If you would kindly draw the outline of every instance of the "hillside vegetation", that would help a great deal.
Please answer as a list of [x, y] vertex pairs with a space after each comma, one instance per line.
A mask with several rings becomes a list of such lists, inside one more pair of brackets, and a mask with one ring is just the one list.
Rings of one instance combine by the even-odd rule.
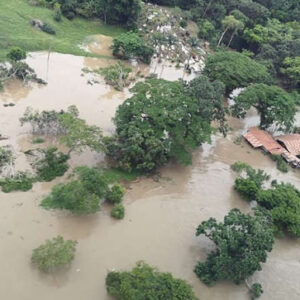
[[[56, 52], [87, 56], [92, 54], [86, 52], [77, 46], [86, 40], [91, 35], [100, 34], [112, 36], [116, 36], [125, 30], [118, 27], [103, 24], [100, 20], [87, 20], [80, 18], [76, 18], [71, 21], [62, 17], [62, 21], [58, 23], [53, 20], [53, 11], [48, 9], [29, 5], [26, 0], [20, 0], [0, 1], [0, 2], [0, 61], [4, 60], [9, 48], [13, 46], [18, 46], [27, 51], [38, 51], [51, 49]], [[39, 19], [51, 25], [56, 31], [56, 35], [50, 35], [34, 28], [29, 22], [33, 19]]]

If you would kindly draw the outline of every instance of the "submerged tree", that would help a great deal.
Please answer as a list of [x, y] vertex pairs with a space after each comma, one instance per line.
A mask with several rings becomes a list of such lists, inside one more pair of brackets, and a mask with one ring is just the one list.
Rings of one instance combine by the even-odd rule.
[[106, 278], [106, 286], [108, 293], [120, 300], [130, 300], [134, 299], [145, 300], [149, 299], [162, 300], [197, 300], [191, 286], [183, 280], [175, 278], [169, 273], [163, 273], [152, 267], [140, 261], [131, 271], [125, 271], [121, 272], [113, 271], [109, 272]]
[[67, 240], [65, 241], [62, 236], [58, 236], [51, 240], [47, 240], [46, 243], [33, 250], [31, 259], [32, 263], [37, 265], [40, 270], [44, 272], [52, 272], [58, 269], [69, 265], [75, 256], [76, 247], [77, 241]]
[[263, 84], [255, 84], [250, 86], [240, 93], [238, 97], [234, 98], [233, 115], [237, 117], [245, 117], [247, 111], [252, 107], [256, 108], [260, 116], [260, 126], [262, 129], [266, 129], [272, 125], [283, 131], [288, 131], [292, 129], [296, 112], [296, 107], [294, 97], [279, 87], [275, 86], [270, 86]]
[[205, 262], [199, 262], [195, 268], [195, 272], [200, 279], [207, 285], [213, 285], [220, 280], [232, 280], [234, 283], [239, 284], [244, 282], [257, 271], [261, 270], [261, 264], [267, 261], [267, 252], [271, 251], [273, 246], [274, 240], [271, 218], [264, 211], [256, 210], [254, 216], [242, 214], [238, 209], [233, 209], [224, 218], [224, 222], [218, 222], [213, 218], [203, 222], [198, 226], [196, 234], [198, 236], [203, 234], [213, 242], [216, 248], [209, 254]]
[[[219, 95], [224, 87], [217, 84], [215, 86], [207, 84], [210, 89], [207, 93], [201, 91], [197, 88], [207, 85], [204, 81], [200, 80], [191, 83], [189, 92], [189, 86], [185, 86], [183, 82], [172, 82], [160, 79], [150, 79], [143, 82], [137, 83], [132, 91], [134, 95], [119, 106], [114, 121], [116, 125], [116, 133], [115, 137], [106, 139], [107, 149], [107, 154], [113, 158], [121, 168], [130, 170], [135, 169], [150, 171], [167, 162], [170, 158], [174, 158], [179, 162], [185, 164], [191, 163], [191, 151], [204, 142], [209, 142], [211, 134], [214, 130], [211, 125], [211, 121], [218, 118], [219, 114], [215, 111], [219, 108], [221, 123], [223, 119], [222, 108], [220, 108]], [[215, 99], [215, 104], [209, 103], [210, 99]], [[216, 87], [216, 91], [212, 90]]]

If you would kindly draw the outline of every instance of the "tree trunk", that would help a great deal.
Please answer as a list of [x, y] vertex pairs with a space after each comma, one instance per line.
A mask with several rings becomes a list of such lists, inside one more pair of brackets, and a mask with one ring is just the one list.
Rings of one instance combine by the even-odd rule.
[[206, 7], [204, 12], [202, 18], [204, 18], [213, 1], [214, 0], [210, 0], [207, 6]]
[[234, 30], [230, 38], [230, 40], [227, 46], [228, 49], [233, 39], [236, 32], [235, 30]]
[[217, 47], [219, 47], [224, 37], [224, 36], [228, 30], [230, 28], [227, 27], [222, 34], [218, 42]]

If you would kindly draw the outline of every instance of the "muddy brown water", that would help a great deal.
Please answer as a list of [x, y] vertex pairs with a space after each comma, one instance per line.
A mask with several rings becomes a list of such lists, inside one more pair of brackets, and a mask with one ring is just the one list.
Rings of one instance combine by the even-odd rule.
[[[162, 178], [158, 183], [150, 178], [142, 178], [130, 185], [125, 196], [126, 218], [121, 221], [115, 221], [110, 217], [108, 208], [104, 206], [100, 212], [92, 216], [78, 217], [65, 212], [44, 210], [39, 207], [40, 200], [48, 194], [52, 186], [66, 179], [59, 178], [50, 183], [37, 183], [30, 192], [0, 193], [0, 299], [19, 300], [43, 299], [102, 300], [110, 299], [106, 292], [104, 282], [108, 269], [129, 269], [140, 259], [191, 283], [197, 295], [202, 299], [229, 300], [245, 300], [250, 298], [244, 285], [237, 286], [228, 282], [222, 282], [211, 288], [201, 283], [192, 271], [198, 259], [203, 259], [212, 248], [212, 244], [204, 238], [195, 237], [195, 229], [200, 222], [213, 216], [220, 220], [231, 209], [236, 207], [247, 213], [250, 209], [249, 205], [238, 197], [232, 188], [234, 177], [229, 165], [238, 160], [247, 162], [253, 166], [264, 169], [277, 179], [291, 182], [300, 188], [299, 171], [291, 169], [288, 174], [282, 174], [275, 168], [275, 164], [261, 152], [253, 150], [244, 142], [239, 146], [232, 142], [250, 126], [257, 124], [259, 118], [252, 110], [244, 121], [230, 119], [233, 130], [226, 139], [218, 135], [213, 137], [211, 145], [206, 144], [194, 153], [193, 166], [185, 167], [172, 163], [160, 170]], [[106, 134], [111, 134], [114, 130], [111, 118], [119, 104], [128, 96], [129, 92], [116, 92], [102, 82], [92, 86], [87, 84], [87, 76], [81, 76], [81, 67], [105, 65], [105, 61], [58, 54], [51, 54], [48, 67], [46, 53], [34, 53], [28, 60], [39, 76], [48, 80], [48, 86], [23, 86], [18, 82], [11, 82], [0, 96], [0, 131], [11, 138], [7, 141], [1, 141], [1, 145], [12, 144], [15, 149], [19, 169], [30, 168], [27, 160], [20, 151], [30, 148], [32, 138], [27, 127], [20, 127], [18, 119], [29, 105], [37, 109], [65, 109], [74, 103], [78, 108], [81, 116], [90, 124], [101, 126]], [[300, 241], [285, 238], [276, 240], [275, 246], [261, 272], [256, 272], [250, 282], [261, 281], [264, 289], [262, 300], [300, 299]], [[76, 239], [78, 243], [76, 257], [68, 271], [50, 275], [43, 275], [29, 263], [32, 250], [46, 240], [59, 234], [68, 239]], [[103, 159], [102, 155], [87, 152], [82, 155], [72, 156], [71, 166], [84, 164], [93, 165], [100, 163]], [[4, 107], [3, 103], [15, 102], [15, 107]], [[48, 144], [56, 144], [56, 140], [48, 140]]]

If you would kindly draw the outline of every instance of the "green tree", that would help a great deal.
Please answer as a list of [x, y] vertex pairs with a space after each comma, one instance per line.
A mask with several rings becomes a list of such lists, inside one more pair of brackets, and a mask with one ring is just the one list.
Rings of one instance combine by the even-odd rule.
[[7, 55], [7, 58], [10, 60], [15, 62], [26, 59], [26, 51], [18, 47], [15, 47], [11, 48], [11, 49]]
[[260, 116], [260, 128], [265, 129], [272, 125], [277, 127], [280, 130], [288, 131], [292, 128], [296, 111], [295, 101], [293, 96], [289, 94], [279, 87], [275, 86], [270, 86], [263, 84], [253, 84], [240, 93], [238, 97], [234, 98], [233, 115], [237, 117], [245, 117], [247, 111], [252, 107], [256, 108]]
[[99, 127], [92, 125], [87, 125], [85, 120], [79, 118], [73, 113], [67, 112], [60, 115], [59, 118], [60, 123], [63, 128], [65, 132], [60, 139], [61, 143], [65, 144], [69, 149], [68, 155], [73, 151], [79, 153], [83, 151], [88, 148], [97, 152], [103, 150], [103, 138], [102, 131]]
[[119, 203], [120, 204], [115, 204], [111, 211], [111, 216], [114, 218], [119, 219], [123, 219], [125, 214], [125, 209], [123, 205]]
[[31, 259], [32, 263], [37, 265], [40, 270], [44, 272], [52, 272], [62, 267], [68, 266], [75, 257], [76, 246], [77, 242], [76, 241], [68, 240], [64, 241], [63, 237], [58, 236], [51, 240], [47, 240], [46, 243], [33, 250]]
[[141, 10], [141, 0], [121, 0], [117, 1], [113, 0], [99, 0], [99, 10], [103, 17], [104, 23], [114, 24], [118, 24], [127, 26], [128, 28], [132, 28], [136, 27], [137, 19]]
[[94, 168], [82, 167], [77, 167], [74, 174], [76, 178], [69, 183], [59, 184], [53, 187], [50, 195], [43, 199], [41, 203], [41, 206], [47, 209], [64, 209], [69, 210], [73, 213], [79, 215], [95, 213], [100, 209], [100, 200], [104, 198], [108, 191], [108, 185], [105, 178], [101, 172]]
[[[118, 109], [114, 120], [116, 127], [116, 136], [112, 139], [107, 139], [107, 154], [113, 157], [120, 167], [126, 169], [138, 169], [146, 171], [150, 171], [167, 162], [170, 158], [174, 158], [179, 162], [185, 164], [191, 163], [191, 151], [197, 147], [202, 143], [210, 141], [210, 137], [213, 130], [210, 124], [215, 111], [209, 108], [203, 111], [199, 108], [204, 108], [207, 101], [215, 96], [208, 93], [207, 99], [197, 98], [189, 94], [188, 87], [182, 82], [172, 82], [160, 79], [150, 79], [143, 82], [138, 82], [132, 90], [133, 96], [125, 101]], [[216, 84], [221, 92], [223, 85]], [[217, 98], [215, 106], [219, 105]], [[218, 91], [214, 93], [218, 96]], [[204, 104], [200, 104], [203, 99]], [[195, 91], [195, 95], [199, 93]]]
[[113, 271], [109, 272], [106, 278], [106, 285], [108, 293], [120, 300], [130, 300], [134, 299], [143, 300], [151, 299], [160, 300], [197, 300], [191, 286], [183, 280], [174, 278], [170, 273], [162, 273], [148, 265], [140, 261], [131, 271], [125, 271], [121, 272]]
[[141, 37], [136, 33], [131, 31], [122, 34], [113, 40], [112, 51], [113, 51], [113, 55], [119, 58], [124, 59], [136, 58], [148, 64], [150, 63], [152, 56], [154, 52], [153, 48], [147, 46]]
[[49, 147], [49, 148], [42, 150], [41, 149], [42, 158], [41, 158], [35, 163], [35, 167], [36, 167], [39, 179], [43, 181], [50, 181], [59, 176], [62, 176], [68, 169], [68, 164], [66, 163], [69, 158], [69, 156], [57, 151], [57, 147]]
[[244, 23], [239, 20], [238, 20], [232, 15], [228, 15], [230, 16], [226, 16], [222, 21], [222, 24], [224, 29], [218, 42], [217, 46], [221, 46], [220, 45], [224, 37], [228, 30], [232, 30], [233, 33], [232, 33], [228, 46], [229, 47], [234, 36], [238, 30], [242, 30], [244, 27]]
[[283, 67], [281, 68], [281, 72], [285, 75], [286, 75], [289, 80], [289, 85], [292, 87], [300, 87], [300, 56], [298, 56], [293, 58], [289, 57], [285, 58], [283, 62]]
[[300, 237], [300, 191], [296, 189], [293, 185], [281, 183], [282, 184], [278, 184], [273, 188], [259, 191], [257, 197], [257, 202], [263, 207], [269, 210], [272, 217], [276, 232], [280, 234], [287, 233], [291, 234], [297, 237]]
[[233, 209], [224, 218], [224, 222], [217, 222], [214, 218], [210, 218], [208, 221], [204, 221], [198, 226], [196, 236], [204, 235], [214, 243], [216, 248], [208, 256], [205, 262], [199, 262], [195, 268], [195, 272], [200, 279], [207, 285], [213, 285], [220, 280], [231, 280], [238, 285], [243, 282], [257, 271], [261, 269], [261, 263], [266, 262], [267, 256], [267, 252], [271, 252], [274, 241], [272, 223], [266, 213], [256, 210], [254, 216], [242, 214], [238, 209]]
[[252, 59], [240, 53], [236, 52], [226, 52], [220, 51], [208, 57], [206, 61], [206, 65], [204, 71], [204, 75], [208, 76], [212, 80], [218, 80], [224, 83], [226, 87], [226, 92], [229, 93], [237, 88], [246, 87], [253, 83], [263, 83], [270, 82], [271, 79], [269, 75], [266, 67], [258, 63]]
[[125, 191], [124, 187], [119, 184], [114, 184], [111, 189], [107, 192], [105, 199], [109, 202], [113, 204], [117, 204], [121, 202], [125, 193]]

